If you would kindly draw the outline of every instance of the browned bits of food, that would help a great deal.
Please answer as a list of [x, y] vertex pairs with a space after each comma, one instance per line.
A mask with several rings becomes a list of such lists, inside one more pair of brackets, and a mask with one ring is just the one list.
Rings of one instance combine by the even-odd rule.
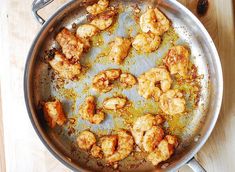
[[170, 158], [172, 154], [173, 154], [175, 149], [178, 145], [177, 138], [175, 136], [167, 135], [159, 144], [157, 148], [152, 152], [148, 155], [147, 160], [151, 162], [152, 162], [153, 165], [158, 165], [160, 162], [165, 161]]
[[96, 143], [96, 139], [94, 134], [92, 132], [88, 131], [82, 131], [77, 138], [77, 143], [79, 147], [80, 148], [86, 150], [90, 150], [92, 146]]
[[126, 38], [116, 37], [114, 41], [114, 42], [111, 43], [111, 49], [109, 55], [110, 60], [114, 61], [117, 64], [121, 64], [123, 61], [127, 56], [130, 48], [131, 42], [130, 40]]
[[135, 142], [139, 147], [144, 149], [145, 151], [150, 152], [155, 149], [159, 142], [163, 139], [164, 133], [163, 129], [156, 125], [160, 125], [163, 121], [162, 117], [159, 115], [154, 116], [150, 114], [148, 114], [138, 118], [134, 123], [132, 130], [132, 134], [135, 140]]
[[66, 121], [66, 117], [65, 117], [61, 102], [58, 100], [54, 100], [56, 101], [50, 101], [45, 103], [43, 106], [44, 117], [48, 124], [51, 128], [54, 128], [56, 124], [60, 126], [62, 126]]
[[168, 68], [171, 74], [177, 74], [177, 72], [180, 76], [185, 77], [187, 76], [189, 61], [189, 54], [188, 50], [184, 47], [179, 45], [173, 47], [169, 50], [167, 55], [164, 59], [164, 62]]
[[116, 147], [118, 139], [118, 136], [116, 135], [112, 135], [108, 136], [105, 136], [101, 138], [101, 148], [105, 157], [112, 156], [110, 155], [114, 154]]
[[99, 29], [95, 26], [91, 24], [84, 24], [80, 26], [77, 28], [77, 29], [76, 33], [78, 37], [83, 38], [90, 38], [95, 35], [99, 32]]
[[165, 93], [162, 94], [160, 98], [160, 108], [163, 109], [161, 110], [167, 114], [172, 115], [173, 115], [181, 113], [185, 111], [186, 102], [184, 98], [183, 97], [182, 93], [177, 90], [170, 90]]
[[107, 0], [99, 0], [98, 2], [90, 6], [89, 6], [86, 8], [87, 12], [93, 15], [96, 15], [105, 11], [107, 8], [109, 4], [109, 1]]
[[127, 88], [127, 87], [131, 87], [137, 83], [137, 81], [135, 77], [136, 76], [131, 75], [133, 74], [127, 73], [122, 73], [120, 76], [120, 81], [123, 86]]
[[94, 144], [91, 149], [91, 155], [96, 158], [102, 158], [103, 157], [102, 150], [100, 147], [95, 144]]
[[128, 99], [121, 97], [113, 97], [106, 99], [103, 103], [103, 107], [108, 110], [115, 110], [124, 108], [125, 104], [126, 106], [127, 100]]
[[99, 92], [109, 92], [113, 87], [113, 83], [111, 82], [119, 78], [121, 74], [122, 71], [119, 69], [110, 69], [102, 71], [95, 76], [92, 81], [92, 85], [93, 89], [94, 89]]
[[65, 56], [59, 53], [60, 52], [55, 52], [55, 54], [54, 58], [49, 60], [49, 63], [54, 70], [58, 73], [60, 77], [67, 79], [73, 79], [77, 77], [78, 77], [81, 72], [81, 65], [78, 63], [72, 64], [64, 57]]
[[142, 31], [146, 33], [150, 32], [156, 35], [161, 35], [165, 33], [170, 27], [170, 22], [163, 13], [156, 8], [155, 9], [149, 8], [145, 13], [141, 15], [140, 20], [140, 26]]
[[112, 155], [105, 158], [108, 163], [111, 163], [116, 162], [124, 159], [129, 155], [130, 155], [133, 150], [134, 142], [132, 135], [125, 130], [119, 130], [117, 134], [118, 138], [117, 145], [115, 146], [116, 148], [115, 152]]
[[85, 100], [84, 104], [81, 105], [79, 112], [81, 115], [82, 119], [87, 120], [92, 123], [95, 124], [99, 124], [104, 120], [105, 116], [104, 112], [103, 112], [100, 110], [96, 110], [96, 108], [95, 97], [93, 96], [88, 96]]
[[107, 10], [100, 14], [92, 20], [90, 24], [94, 25], [95, 26], [101, 30], [104, 30], [111, 26], [113, 24], [114, 18], [116, 14], [116, 11], [112, 10]]
[[67, 29], [65, 27], [56, 37], [56, 41], [59, 43], [62, 48], [63, 53], [65, 54], [66, 58], [71, 59], [79, 60], [81, 55], [83, 51], [84, 46], [82, 41]]
[[138, 81], [139, 85], [138, 89], [138, 93], [142, 96], [147, 99], [151, 97], [152, 97], [156, 100], [154, 101], [158, 101], [162, 91], [165, 92], [170, 89], [172, 82], [172, 80], [168, 71], [163, 67], [156, 67], [158, 68], [153, 68], [143, 74], [139, 76]]
[[147, 53], [153, 52], [153, 51], [157, 50], [161, 42], [161, 40], [160, 36], [152, 34], [153, 33], [141, 33], [137, 35], [134, 39], [132, 43], [133, 48], [140, 52]]

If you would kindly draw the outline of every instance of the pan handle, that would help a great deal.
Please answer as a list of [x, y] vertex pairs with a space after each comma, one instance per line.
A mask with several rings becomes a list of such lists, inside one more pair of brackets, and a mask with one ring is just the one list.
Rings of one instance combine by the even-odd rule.
[[206, 171], [194, 157], [189, 161], [188, 161], [187, 165], [195, 172], [206, 172]]
[[52, 2], [54, 0], [34, 0], [32, 6], [32, 11], [33, 15], [38, 22], [42, 25], [43, 25], [45, 21], [39, 14], [38, 16], [38, 11], [46, 6]]

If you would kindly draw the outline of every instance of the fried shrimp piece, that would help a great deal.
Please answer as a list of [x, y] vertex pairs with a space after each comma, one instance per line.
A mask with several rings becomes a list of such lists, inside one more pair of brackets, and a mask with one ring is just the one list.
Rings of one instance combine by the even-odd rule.
[[157, 9], [158, 8], [153, 9], [149, 8], [145, 13], [141, 15], [140, 20], [140, 26], [142, 31], [146, 33], [150, 32], [156, 35], [161, 35], [166, 32], [169, 28], [170, 26], [170, 22], [162, 12]]
[[96, 139], [94, 134], [92, 132], [88, 131], [82, 131], [77, 138], [77, 143], [79, 147], [80, 148], [86, 150], [90, 150], [92, 146], [96, 143]]
[[100, 111], [101, 110], [96, 110], [96, 108], [95, 97], [93, 96], [90, 96], [86, 97], [84, 104], [81, 105], [79, 112], [82, 116], [81, 115], [82, 119], [87, 120], [92, 123], [95, 124], [99, 124], [104, 120], [105, 116], [104, 112]]
[[54, 100], [56, 101], [50, 101], [45, 103], [43, 106], [44, 117], [48, 124], [51, 128], [54, 128], [56, 124], [60, 126], [62, 126], [66, 121], [66, 117], [65, 117], [61, 102], [58, 100]]
[[109, 163], [117, 162], [118, 161], [122, 160], [128, 156], [133, 150], [134, 142], [132, 135], [130, 134], [125, 130], [119, 130], [117, 134], [118, 136], [118, 141], [115, 152], [110, 156], [106, 157], [106, 161]]
[[92, 81], [92, 85], [93, 89], [94, 89], [99, 92], [109, 92], [113, 87], [113, 83], [111, 82], [119, 78], [121, 74], [122, 71], [119, 69], [110, 69], [102, 71], [95, 76]]
[[133, 74], [127, 73], [122, 73], [120, 76], [120, 81], [123, 86], [127, 88], [127, 87], [131, 87], [137, 83], [137, 81], [135, 77], [136, 76], [131, 75]]
[[95, 144], [94, 144], [91, 149], [91, 155], [96, 158], [102, 158], [103, 157], [102, 153], [102, 149], [98, 146]]
[[149, 53], [154, 51], [158, 49], [161, 42], [161, 40], [160, 36], [152, 34], [153, 33], [141, 33], [137, 35], [134, 39], [132, 43], [133, 48], [140, 52]]
[[154, 116], [151, 114], [146, 114], [146, 115], [139, 117], [134, 123], [133, 127], [131, 131], [134, 138], [136, 144], [141, 147], [143, 146], [144, 150], [149, 151], [154, 148], [156, 147], [156, 146], [159, 142], [162, 136], [160, 135], [164, 134], [163, 130], [159, 127], [155, 127], [158, 125], [162, 124], [164, 121], [164, 120], [161, 115], [158, 115]]
[[170, 158], [172, 154], [173, 154], [175, 149], [178, 145], [177, 138], [175, 136], [167, 135], [159, 144], [157, 148], [152, 152], [148, 155], [147, 160], [151, 162], [152, 162], [153, 165], [158, 165], [160, 162], [165, 161]]
[[96, 15], [105, 11], [107, 8], [109, 4], [109, 1], [107, 0], [99, 0], [98, 2], [90, 6], [89, 6], [86, 8], [87, 12], [93, 15]]
[[143, 138], [143, 142], [142, 144], [145, 151], [149, 152], [153, 151], [163, 138], [164, 136], [164, 132], [162, 128], [158, 126], [154, 126], [149, 130], [147, 130]]
[[105, 11], [97, 16], [97, 17], [92, 20], [90, 24], [91, 24], [95, 26], [101, 30], [104, 30], [111, 26], [114, 20], [115, 14], [116, 16], [116, 11], [112, 10], [109, 10]]
[[103, 107], [108, 110], [115, 110], [123, 108], [126, 104], [127, 100], [126, 98], [120, 97], [113, 97], [106, 99], [103, 103]]
[[117, 135], [113, 135], [109, 136], [105, 136], [100, 139], [101, 141], [101, 148], [105, 157], [112, 156], [110, 155], [114, 154], [116, 147], [118, 139]]
[[188, 71], [189, 57], [189, 52], [185, 47], [178, 45], [173, 47], [169, 50], [167, 55], [164, 59], [164, 61], [169, 70], [171, 74], [177, 74], [177, 72], [180, 76], [184, 77], [186, 76]]
[[67, 29], [65, 27], [61, 32], [57, 34], [56, 39], [56, 40], [60, 45], [62, 48], [63, 53], [64, 53], [66, 58], [68, 59], [72, 59], [79, 60], [81, 55], [83, 51], [84, 45], [82, 41]]
[[55, 52], [55, 54], [54, 58], [49, 60], [49, 63], [52, 68], [63, 78], [68, 79], [73, 79], [77, 77], [78, 77], [81, 72], [81, 65], [79, 63], [71, 64], [68, 59], [65, 58], [61, 53], [57, 52]]
[[183, 97], [182, 93], [177, 90], [170, 90], [165, 93], [162, 94], [160, 98], [160, 107], [166, 114], [173, 115], [181, 113], [185, 111], [186, 102], [184, 98]]
[[[151, 97], [152, 97], [156, 100], [154, 101], [158, 101], [162, 91], [165, 92], [170, 89], [172, 81], [172, 80], [168, 71], [163, 67], [159, 67], [157, 68], [153, 68], [143, 74], [139, 76], [138, 81], [139, 82], [138, 93], [142, 96], [147, 99]], [[161, 86], [158, 86], [159, 85]]]
[[90, 38], [95, 35], [99, 32], [99, 29], [95, 26], [91, 24], [84, 24], [80, 26], [77, 28], [77, 29], [76, 33], [78, 37], [83, 38]]
[[146, 114], [146, 115], [139, 117], [135, 122], [133, 126], [133, 129], [136, 131], [142, 131], [144, 132], [150, 129], [154, 126], [158, 124], [157, 123], [155, 116], [154, 116], [151, 114]]
[[111, 43], [111, 49], [109, 55], [109, 59], [113, 61], [117, 64], [121, 64], [123, 61], [127, 56], [130, 48], [131, 42], [130, 40], [126, 38], [116, 37], [114, 41], [114, 42]]

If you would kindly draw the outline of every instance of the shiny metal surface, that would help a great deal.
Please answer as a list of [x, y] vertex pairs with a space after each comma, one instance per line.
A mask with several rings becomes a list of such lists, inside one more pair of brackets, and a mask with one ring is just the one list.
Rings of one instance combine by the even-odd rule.
[[44, 24], [45, 20], [40, 16], [38, 15], [38, 11], [46, 6], [52, 2], [54, 1], [52, 0], [34, 0], [32, 5], [32, 9], [33, 15], [37, 21], [41, 24]]
[[195, 158], [193, 158], [186, 164], [195, 172], [206, 172], [206, 170], [197, 162]]
[[[165, 165], [158, 167], [163, 171], [173, 171], [185, 164], [196, 154], [206, 141], [213, 129], [217, 119], [222, 101], [223, 85], [222, 71], [218, 54], [211, 38], [205, 29], [195, 16], [178, 2], [169, 0], [166, 0], [158, 5], [157, 1], [127, 1], [123, 2], [125, 5], [135, 3], [141, 4], [141, 9], [145, 9], [150, 4], [154, 6], [157, 5], [168, 17], [173, 23], [174, 28], [181, 38], [177, 40], [176, 44], [187, 44], [191, 50], [191, 59], [198, 67], [198, 73], [205, 75], [201, 83], [202, 87], [201, 96], [198, 109], [191, 112], [191, 121], [187, 128], [181, 135], [181, 143], [179, 148], [173, 157]], [[74, 154], [71, 153], [71, 149], [74, 145], [75, 136], [67, 136], [67, 128], [52, 130], [48, 128], [42, 118], [42, 113], [37, 107], [40, 100], [46, 100], [50, 95], [59, 97], [65, 105], [65, 110], [70, 117], [77, 113], [77, 108], [71, 110], [72, 103], [78, 108], [87, 94], [97, 94], [89, 91], [73, 100], [60, 95], [55, 88], [49, 77], [50, 72], [47, 65], [40, 60], [44, 54], [44, 50], [57, 46], [54, 41], [54, 37], [59, 30], [63, 27], [71, 28], [72, 23], [79, 24], [85, 22], [85, 11], [81, 4], [81, 1], [72, 1], [66, 4], [50, 18], [45, 23], [35, 39], [30, 50], [25, 70], [25, 76], [24, 80], [25, 88], [25, 99], [30, 118], [35, 129], [41, 139], [50, 151], [61, 161], [72, 169], [77, 170], [86, 169], [99, 171], [104, 170], [108, 171], [113, 170], [106, 167], [101, 167], [94, 165], [95, 161], [92, 157], [90, 163], [81, 159], [87, 159], [87, 155], [79, 151]], [[99, 71], [108, 68], [118, 68], [118, 66], [104, 62], [98, 63], [93, 63], [99, 53], [105, 47], [95, 47], [87, 55], [82, 63], [86, 64], [92, 62], [93, 67], [88, 71], [85, 78], [78, 82], [66, 82], [63, 88], [75, 90], [76, 93], [81, 93], [85, 84], [91, 82], [91, 78]], [[151, 53], [146, 58], [139, 54], [134, 54], [121, 69], [129, 71], [137, 76], [150, 68], [155, 67], [155, 61], [162, 57], [169, 47], [169, 44], [162, 46], [157, 54]], [[128, 27], [136, 25], [130, 16], [130, 10], [125, 9], [119, 17], [119, 24], [114, 34], [110, 36], [105, 31], [102, 35], [105, 44], [111, 41], [115, 35], [126, 36]], [[107, 119], [102, 125], [96, 126], [89, 125], [85, 121], [79, 120], [76, 130], [81, 130], [87, 127], [94, 131], [101, 130], [109, 132], [114, 128], [112, 115], [109, 115]], [[135, 102], [141, 99], [136, 92], [136, 86], [132, 89], [121, 92], [130, 99]], [[123, 164], [122, 171], [143, 171], [155, 169], [148, 163], [144, 163], [137, 169], [129, 169]], [[100, 103], [105, 97], [110, 96], [113, 92], [98, 97]], [[131, 34], [135, 35], [139, 30], [133, 30]], [[35, 12], [43, 6], [41, 3]], [[40, 20], [42, 24], [44, 20]], [[120, 127], [123, 123], [119, 123]], [[114, 2], [119, 4], [119, 1]]]

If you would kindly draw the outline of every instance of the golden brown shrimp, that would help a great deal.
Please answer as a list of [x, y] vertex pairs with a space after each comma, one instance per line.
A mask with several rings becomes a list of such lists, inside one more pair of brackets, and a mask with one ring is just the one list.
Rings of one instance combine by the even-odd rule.
[[102, 71], [95, 76], [92, 81], [92, 85], [93, 89], [94, 89], [99, 92], [109, 92], [113, 87], [112, 81], [113, 81], [119, 78], [121, 74], [122, 71], [119, 69], [110, 69]]
[[79, 112], [81, 115], [82, 119], [87, 120], [92, 123], [97, 124], [99, 124], [104, 120], [105, 116], [104, 112], [100, 111], [101, 110], [96, 110], [96, 108], [95, 97], [93, 96], [90, 96], [86, 97], [84, 104], [81, 105]]
[[117, 136], [118, 134], [118, 139], [117, 148], [114, 153], [106, 158], [106, 161], [110, 163], [116, 162], [122, 160], [128, 156], [133, 150], [134, 142], [132, 135], [130, 134], [125, 130], [119, 130]]
[[120, 81], [121, 83], [125, 88], [130, 87], [131, 87], [137, 83], [137, 81], [135, 77], [136, 76], [131, 75], [133, 74], [127, 73], [122, 73], [120, 76]]
[[106, 99], [103, 103], [103, 107], [108, 110], [115, 110], [123, 108], [126, 104], [127, 100], [126, 98], [120, 97], [113, 97]]
[[165, 161], [171, 157], [171, 156], [174, 152], [174, 150], [177, 146], [178, 145], [177, 138], [173, 136], [169, 135], [167, 135], [159, 144], [157, 148], [152, 152], [148, 155], [147, 160], [151, 162], [152, 162], [153, 165], [158, 165], [160, 162]]
[[59, 76], [65, 79], [73, 79], [78, 77], [81, 72], [81, 65], [78, 63], [73, 64], [68, 61], [69, 60], [65, 58], [64, 55], [58, 52], [55, 52], [55, 54], [54, 58], [49, 60], [49, 63], [52, 68], [59, 74]]
[[90, 148], [96, 143], [96, 139], [94, 134], [92, 132], [88, 131], [82, 131], [77, 138], [77, 143], [79, 147], [80, 148], [86, 150], [92, 149]]
[[101, 31], [106, 29], [112, 25], [114, 20], [115, 14], [116, 16], [116, 11], [112, 10], [109, 10], [105, 11], [98, 16], [93, 19], [90, 24], [94, 25], [95, 26], [101, 30]]
[[109, 4], [109, 1], [107, 0], [99, 0], [98, 2], [90, 6], [89, 6], [86, 8], [87, 12], [88, 12], [93, 15], [97, 15], [97, 14], [101, 13], [106, 10]]
[[73, 59], [78, 61], [80, 58], [83, 51], [84, 45], [82, 41], [71, 32], [68, 29], [64, 28], [56, 37], [56, 41], [59, 43], [62, 48], [63, 53], [64, 53], [66, 58], [69, 59]]
[[100, 139], [101, 141], [101, 148], [105, 157], [112, 156], [110, 155], [114, 154], [116, 147], [118, 139], [117, 135], [113, 135], [109, 136], [105, 136]]
[[[151, 97], [152, 97], [157, 101], [158, 101], [162, 91], [165, 92], [170, 89], [172, 81], [172, 80], [168, 71], [163, 67], [159, 67], [157, 68], [153, 68], [143, 74], [139, 76], [138, 80], [139, 84], [138, 93], [142, 96], [147, 99]], [[156, 84], [160, 84], [160, 86], [159, 86]]]
[[66, 117], [65, 117], [61, 102], [58, 100], [54, 100], [56, 101], [50, 101], [46, 102], [43, 106], [44, 117], [48, 124], [51, 128], [54, 128], [56, 124], [60, 126], [64, 124], [66, 121]]
[[162, 94], [160, 98], [160, 107], [166, 114], [173, 115], [181, 113], [185, 111], [186, 102], [184, 98], [183, 97], [182, 93], [177, 90], [170, 90], [165, 93]]
[[185, 77], [187, 74], [188, 70], [189, 58], [189, 54], [188, 50], [184, 47], [179, 45], [180, 46], [175, 46], [171, 48], [168, 52], [167, 56], [164, 59], [164, 61], [169, 70], [171, 74], [177, 74], [177, 72], [180, 76]]
[[91, 24], [84, 24], [80, 26], [77, 28], [77, 29], [76, 33], [78, 37], [83, 38], [90, 38], [95, 35], [99, 32], [99, 29], [95, 26]]
[[151, 33], [141, 33], [137, 35], [134, 39], [132, 43], [133, 48], [140, 52], [149, 53], [154, 51], [157, 50], [161, 42], [161, 38], [157, 35], [155, 35]]
[[120, 37], [116, 37], [114, 41], [111, 45], [111, 49], [109, 55], [109, 59], [113, 61], [117, 64], [121, 64], [123, 61], [127, 56], [130, 48], [131, 42], [129, 39]]
[[103, 157], [102, 153], [102, 149], [98, 146], [95, 144], [94, 144], [91, 149], [91, 155], [96, 158], [102, 158]]
[[166, 32], [169, 28], [170, 26], [170, 22], [163, 13], [156, 8], [155, 9], [149, 8], [145, 13], [141, 15], [140, 20], [140, 26], [143, 32], [148, 33], [150, 32], [156, 35], [161, 35]]

